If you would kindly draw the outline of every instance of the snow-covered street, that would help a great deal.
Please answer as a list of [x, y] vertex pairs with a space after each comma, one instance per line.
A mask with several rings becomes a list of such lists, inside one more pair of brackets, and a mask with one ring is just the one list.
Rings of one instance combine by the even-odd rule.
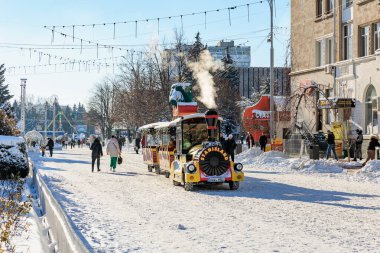
[[124, 161], [114, 174], [108, 168], [109, 157], [102, 157], [101, 173], [91, 173], [90, 150], [84, 148], [57, 151], [53, 158], [47, 157], [36, 163], [41, 173], [57, 199], [68, 214], [77, 230], [84, 235], [90, 245], [98, 252], [279, 252], [380, 252], [380, 185], [369, 182], [351, 182], [342, 178], [296, 173], [281, 173], [251, 166], [244, 168], [246, 178], [238, 191], [230, 191], [227, 186], [197, 187], [194, 192], [187, 192], [181, 187], [174, 186], [167, 178], [150, 173], [142, 162], [142, 156], [124, 150], [123, 155]]

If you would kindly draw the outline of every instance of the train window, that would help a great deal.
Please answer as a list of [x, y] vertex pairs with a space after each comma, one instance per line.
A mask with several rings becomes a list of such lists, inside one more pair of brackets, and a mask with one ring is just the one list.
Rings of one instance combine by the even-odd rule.
[[208, 140], [207, 126], [206, 122], [204, 118], [194, 118], [187, 120], [183, 121], [183, 135], [182, 133], [183, 139], [183, 145], [182, 143], [183, 153], [185, 154], [193, 147], [202, 143]]
[[181, 126], [178, 126], [177, 129], [176, 133], [177, 135], [176, 149], [179, 154], [182, 154], [182, 131]]

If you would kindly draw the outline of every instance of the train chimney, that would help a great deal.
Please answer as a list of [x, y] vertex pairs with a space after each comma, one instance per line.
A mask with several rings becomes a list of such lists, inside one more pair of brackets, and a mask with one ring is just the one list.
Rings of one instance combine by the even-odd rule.
[[208, 140], [211, 141], [216, 141], [217, 128], [218, 114], [215, 110], [211, 109], [205, 112], [205, 117], [207, 125], [208, 133]]

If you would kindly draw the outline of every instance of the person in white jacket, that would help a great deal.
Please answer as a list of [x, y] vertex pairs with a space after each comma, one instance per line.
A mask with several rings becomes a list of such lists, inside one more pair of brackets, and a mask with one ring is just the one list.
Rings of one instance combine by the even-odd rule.
[[112, 171], [115, 172], [117, 161], [118, 156], [122, 155], [121, 154], [119, 145], [117, 140], [113, 134], [107, 145], [106, 150], [107, 155], [110, 155], [110, 170], [114, 170]]

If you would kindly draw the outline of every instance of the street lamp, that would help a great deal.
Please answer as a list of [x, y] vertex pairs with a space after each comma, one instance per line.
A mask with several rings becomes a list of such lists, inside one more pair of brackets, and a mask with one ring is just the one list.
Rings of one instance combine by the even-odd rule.
[[26, 83], [27, 79], [25, 78], [21, 78], [21, 85], [20, 83], [21, 89], [21, 130], [23, 137], [25, 134], [25, 125], [26, 127], [25, 115], [26, 97]]

